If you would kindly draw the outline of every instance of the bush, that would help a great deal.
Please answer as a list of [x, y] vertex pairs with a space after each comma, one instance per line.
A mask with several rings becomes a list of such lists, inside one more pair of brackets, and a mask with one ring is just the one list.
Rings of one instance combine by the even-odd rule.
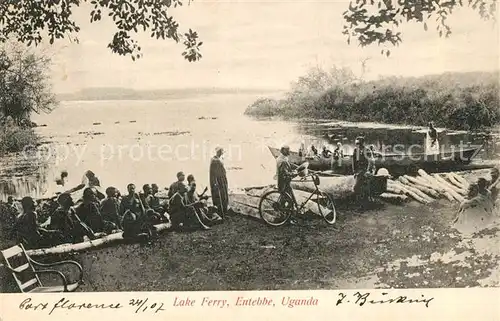
[[0, 155], [7, 153], [14, 152], [18, 152], [23, 151], [25, 147], [32, 146], [36, 146], [39, 142], [39, 138], [36, 134], [33, 129], [28, 127], [10, 126], [2, 126], [0, 129]]
[[452, 129], [473, 130], [491, 127], [500, 124], [500, 87], [498, 81], [499, 73], [448, 73], [417, 78], [408, 78], [390, 77], [368, 82], [360, 82], [344, 69], [333, 69], [328, 73], [314, 69], [292, 86], [292, 90], [281, 100], [260, 99], [247, 108], [245, 114], [256, 116], [272, 116], [331, 119], [353, 121], [372, 121], [395, 124], [424, 125], [433, 120], [436, 125]]

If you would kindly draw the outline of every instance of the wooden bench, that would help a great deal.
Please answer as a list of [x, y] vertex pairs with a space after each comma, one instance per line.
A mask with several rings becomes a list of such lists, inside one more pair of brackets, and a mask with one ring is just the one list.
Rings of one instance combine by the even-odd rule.
[[[4, 266], [8, 271], [12, 273], [13, 277], [22, 293], [43, 293], [66, 292], [74, 292], [83, 282], [83, 270], [81, 265], [74, 261], [68, 260], [47, 264], [38, 262], [30, 258], [27, 254], [22, 244], [20, 244], [2, 251], [1, 251], [4, 262]], [[77, 281], [69, 284], [66, 276], [60, 271], [53, 269], [48, 269], [58, 266], [64, 265], [65, 264], [76, 266], [79, 272], [79, 277]], [[40, 280], [39, 276], [43, 274], [50, 274], [58, 276], [62, 280], [62, 285], [54, 286], [44, 286]], [[45, 269], [34, 269], [40, 267]]]

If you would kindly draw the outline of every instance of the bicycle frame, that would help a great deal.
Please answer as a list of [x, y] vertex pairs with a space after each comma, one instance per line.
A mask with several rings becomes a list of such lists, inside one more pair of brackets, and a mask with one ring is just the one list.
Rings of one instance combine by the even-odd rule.
[[[310, 180], [305, 179], [307, 177], [312, 177], [311, 181], [314, 183], [315, 187], [315, 191], [311, 193], [307, 199], [299, 206], [294, 196], [292, 199], [295, 207], [296, 212], [298, 212], [302, 211], [307, 203], [311, 200], [314, 195], [319, 195], [320, 191], [318, 187], [318, 184], [316, 184], [316, 180], [314, 178], [315, 175], [318, 176], [315, 174], [310, 174], [303, 178], [303, 179], [297, 180], [293, 180], [291, 181], [300, 182], [307, 182]], [[291, 195], [288, 196], [291, 197]]]

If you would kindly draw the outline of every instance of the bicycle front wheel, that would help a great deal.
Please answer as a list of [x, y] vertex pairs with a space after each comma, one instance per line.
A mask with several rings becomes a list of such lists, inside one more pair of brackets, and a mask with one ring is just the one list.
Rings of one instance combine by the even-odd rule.
[[293, 209], [293, 203], [291, 197], [287, 194], [283, 194], [278, 191], [274, 190], [266, 193], [262, 195], [259, 204], [259, 214], [266, 224], [273, 226], [280, 226], [286, 223], [290, 217], [292, 213]]
[[317, 200], [318, 208], [320, 213], [323, 218], [328, 224], [333, 225], [336, 221], [336, 210], [334, 202], [332, 197], [328, 194], [324, 192], [320, 192], [318, 195]]

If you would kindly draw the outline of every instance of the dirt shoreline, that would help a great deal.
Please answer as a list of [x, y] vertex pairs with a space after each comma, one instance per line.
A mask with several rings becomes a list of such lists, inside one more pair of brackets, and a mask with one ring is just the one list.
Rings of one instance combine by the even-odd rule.
[[[86, 284], [79, 291], [188, 291], [213, 290], [281, 290], [380, 288], [415, 288], [499, 286], [500, 230], [498, 223], [483, 232], [470, 236], [464, 236], [449, 226], [458, 207], [443, 200], [431, 206], [425, 206], [412, 202], [403, 206], [380, 204], [374, 208], [363, 212], [342, 208], [336, 230], [319, 219], [301, 221], [299, 226], [272, 228], [238, 214], [228, 217], [226, 222], [208, 231], [199, 231], [187, 233], [167, 232], [152, 246], [133, 244], [122, 244], [70, 256], [83, 264]], [[9, 282], [2, 276], [2, 292], [9, 292]]]
[[[450, 223], [457, 213], [458, 205], [443, 199], [428, 205], [411, 202], [400, 205], [380, 203], [361, 211], [351, 204], [338, 204], [338, 221], [333, 227], [318, 219], [299, 220], [299, 226], [269, 227], [258, 220], [236, 213], [228, 217], [225, 223], [207, 231], [183, 232], [165, 232], [153, 246], [134, 244], [122, 244], [61, 257], [74, 259], [83, 264], [85, 285], [79, 291], [178, 291], [219, 290], [283, 290], [381, 288], [489, 287], [500, 286], [500, 225], [497, 219], [479, 233], [468, 235], [460, 233]], [[0, 280], [2, 292], [16, 291], [12, 284], [2, 272]], [[467, 180], [473, 181], [482, 176], [488, 178], [488, 170], [480, 170], [463, 175]], [[234, 211], [251, 212], [256, 209], [234, 206]], [[496, 217], [500, 219], [500, 203], [496, 209]]]

